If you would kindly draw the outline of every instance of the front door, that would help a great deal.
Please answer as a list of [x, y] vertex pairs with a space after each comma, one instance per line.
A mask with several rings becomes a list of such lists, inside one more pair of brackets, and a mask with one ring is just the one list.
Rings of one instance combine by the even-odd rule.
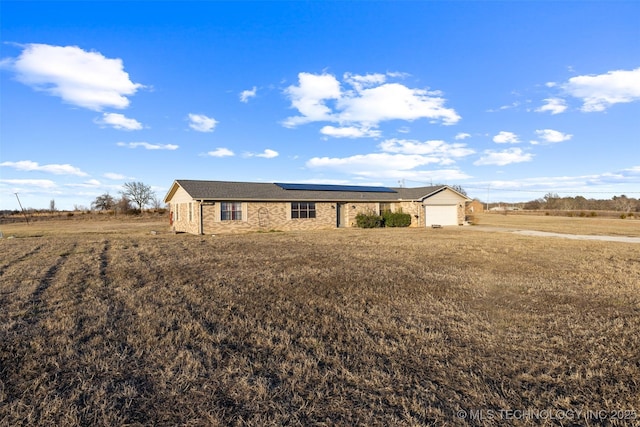
[[337, 222], [336, 224], [338, 228], [341, 228], [346, 226], [346, 204], [344, 203], [336, 203]]

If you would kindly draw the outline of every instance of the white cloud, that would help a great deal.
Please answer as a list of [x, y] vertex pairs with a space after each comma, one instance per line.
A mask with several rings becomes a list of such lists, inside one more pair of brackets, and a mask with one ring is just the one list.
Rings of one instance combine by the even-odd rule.
[[438, 140], [422, 141], [399, 139], [388, 139], [378, 145], [382, 152], [377, 153], [361, 154], [345, 157], [314, 157], [306, 162], [306, 166], [311, 169], [325, 169], [349, 174], [369, 179], [409, 179], [421, 181], [430, 181], [434, 179], [442, 181], [447, 181], [457, 179], [465, 179], [470, 177], [457, 169], [442, 169], [424, 170], [418, 169], [425, 166], [446, 166], [455, 163], [457, 159], [471, 155], [476, 152], [462, 143], [455, 143], [451, 144]]
[[57, 187], [55, 183], [51, 180], [39, 179], [0, 179], [0, 183], [21, 187], [27, 186], [28, 187], [36, 187], [40, 189], [52, 189]]
[[581, 110], [584, 112], [598, 112], [603, 111], [615, 104], [620, 103], [628, 103], [640, 100], [640, 67], [633, 70], [617, 70], [598, 75], [588, 75], [572, 77], [565, 83], [561, 85], [565, 92], [574, 97], [582, 100], [583, 104]]
[[517, 108], [522, 104], [518, 101], [514, 101], [512, 104], [504, 105], [496, 109], [490, 109], [486, 111], [488, 112], [497, 112], [512, 109]]
[[640, 183], [640, 166], [633, 167], [614, 172], [606, 172], [588, 175], [536, 177], [503, 181], [490, 181], [491, 189], [533, 189], [542, 189], [537, 191], [541, 192], [556, 191], [563, 191], [574, 194], [579, 194], [584, 191], [589, 191], [596, 187], [602, 187], [606, 188], [606, 192], [622, 194], [610, 186], [622, 184], [636, 184]]
[[269, 149], [265, 149], [264, 152], [260, 153], [251, 153], [249, 152], [244, 154], [245, 157], [253, 157], [270, 158], [274, 158], [279, 156], [279, 154], [277, 151]]
[[377, 73], [373, 74], [362, 75], [358, 75], [350, 73], [345, 73], [343, 76], [344, 81], [348, 83], [352, 86], [358, 91], [362, 90], [362, 88], [375, 86], [382, 84], [386, 81], [386, 75]]
[[410, 154], [427, 155], [436, 156], [440, 159], [440, 163], [450, 163], [449, 159], [456, 158], [460, 158], [476, 153], [473, 149], [467, 148], [466, 144], [460, 143], [449, 144], [443, 141], [437, 140], [431, 140], [422, 142], [413, 140], [391, 139], [382, 142], [379, 146], [383, 151], [393, 153]]
[[139, 130], [143, 128], [142, 124], [136, 120], [125, 117], [123, 114], [115, 113], [104, 113], [102, 119], [96, 119], [95, 122], [99, 124], [107, 125], [111, 126], [116, 129], [121, 130]]
[[493, 141], [496, 143], [509, 143], [513, 144], [521, 142], [520, 141], [518, 137], [515, 133], [504, 131], [502, 131], [493, 137]]
[[339, 99], [341, 95], [340, 84], [334, 76], [326, 74], [318, 75], [303, 72], [298, 74], [299, 82], [298, 86], [290, 86], [285, 90], [285, 94], [289, 97], [293, 108], [297, 109], [303, 116], [288, 117], [283, 124], [287, 127], [294, 127], [298, 125], [316, 121], [334, 121], [332, 110], [325, 103], [326, 100]]
[[549, 112], [553, 115], [558, 114], [564, 112], [567, 108], [566, 101], [560, 98], [548, 98], [544, 100], [547, 103], [534, 111], [539, 112]]
[[338, 138], [347, 138], [378, 137], [381, 135], [381, 131], [364, 127], [346, 126], [348, 127], [336, 127], [329, 125], [322, 128], [319, 132], [325, 135]]
[[[449, 125], [453, 124], [460, 120], [460, 116], [452, 109], [444, 107], [445, 100], [438, 91], [430, 91], [423, 89], [412, 89], [398, 83], [387, 83], [387, 79], [391, 74], [374, 74], [360, 75], [345, 73], [343, 81], [353, 89], [343, 90], [340, 83], [335, 76], [326, 73], [319, 75], [303, 72], [298, 75], [299, 83], [288, 87], [285, 91], [293, 108], [297, 109], [300, 115], [287, 118], [283, 123], [287, 128], [313, 122], [332, 122], [340, 124], [340, 128], [324, 127], [325, 134], [333, 136], [343, 136], [343, 132], [354, 136], [353, 129], [367, 129], [376, 127], [380, 121], [401, 120], [411, 121], [423, 118]], [[347, 129], [344, 131], [336, 131], [336, 129]], [[365, 132], [362, 136], [368, 136]]]
[[179, 148], [179, 145], [169, 144], [153, 144], [146, 142], [132, 142], [128, 143], [122, 142], [118, 142], [116, 145], [123, 147], [127, 147], [132, 149], [140, 147], [144, 148], [148, 150], [175, 150]]
[[255, 86], [250, 90], [245, 90], [240, 93], [240, 101], [244, 103], [248, 103], [249, 99], [255, 97], [257, 94], [257, 87]]
[[471, 137], [471, 134], [467, 133], [459, 133], [455, 135], [454, 139], [457, 140], [463, 140], [468, 138]]
[[470, 178], [470, 176], [457, 169], [443, 169], [421, 170], [415, 168], [438, 163], [439, 159], [427, 156], [384, 153], [371, 153], [373, 154], [358, 155], [342, 158], [316, 157], [307, 161], [306, 166], [311, 169], [325, 169], [349, 174], [368, 179], [407, 179], [424, 182], [435, 181], [447, 182]]
[[533, 160], [533, 155], [529, 153], [525, 153], [521, 148], [512, 148], [501, 151], [487, 150], [484, 151], [484, 155], [473, 164], [478, 166], [487, 165], [494, 165], [503, 166], [515, 163], [527, 162]]
[[377, 123], [381, 121], [398, 120], [396, 119], [411, 121], [422, 118], [442, 121], [443, 124], [448, 125], [455, 124], [461, 117], [452, 109], [444, 108], [445, 99], [435, 95], [436, 93], [421, 89], [412, 89], [397, 83], [387, 83], [380, 86], [363, 89], [355, 94], [347, 94], [338, 100], [337, 104], [339, 111], [339, 120], [343, 122]]
[[439, 163], [439, 159], [426, 156], [416, 155], [381, 153], [372, 153], [370, 154], [358, 155], [342, 158], [316, 157], [309, 160], [306, 165], [311, 168], [317, 168], [330, 169], [357, 174], [365, 172], [382, 171], [387, 169], [394, 170], [410, 170], [423, 165]]
[[205, 115], [199, 114], [195, 114], [189, 113], [188, 117], [190, 121], [189, 126], [192, 129], [201, 132], [213, 132], [215, 127], [218, 122], [213, 118], [208, 117]]
[[277, 151], [269, 149], [265, 149], [263, 153], [255, 155], [258, 157], [269, 158], [274, 158], [280, 155], [279, 154]]
[[104, 177], [111, 180], [118, 180], [135, 179], [132, 177], [128, 177], [122, 174], [109, 172], [103, 174]]
[[434, 169], [432, 170], [412, 170], [408, 171], [404, 170], [396, 170], [370, 171], [361, 173], [360, 176], [371, 179], [403, 179], [425, 183], [422, 185], [427, 185], [427, 183], [448, 182], [452, 182], [471, 178], [471, 176], [457, 169]]
[[220, 147], [206, 153], [207, 156], [216, 157], [230, 157], [235, 155], [233, 151], [229, 150], [230, 149]]
[[126, 108], [129, 104], [128, 96], [134, 95], [136, 91], [145, 86], [131, 81], [128, 74], [124, 71], [122, 59], [109, 59], [98, 52], [86, 51], [76, 46], [55, 46], [43, 44], [27, 44], [17, 58], [7, 61], [8, 66], [15, 72], [19, 81], [33, 88], [59, 97], [67, 103], [100, 112], [104, 108]]
[[0, 164], [0, 166], [11, 167], [17, 170], [26, 171], [37, 171], [51, 173], [59, 175], [66, 175], [87, 176], [88, 174], [75, 167], [68, 164], [54, 164], [40, 165], [36, 162], [28, 160], [13, 162], [7, 161]]
[[70, 187], [85, 188], [94, 188], [101, 187], [102, 183], [99, 181], [95, 179], [91, 179], [91, 180], [86, 181], [83, 183], [70, 184], [66, 184], [64, 185]]
[[[547, 144], [557, 143], [570, 140], [574, 136], [570, 134], [565, 134], [559, 131], [554, 130], [550, 129], [544, 129], [542, 130], [535, 130], [536, 133], [543, 142], [541, 143], [549, 143]], [[537, 145], [542, 144], [537, 141], [531, 141], [532, 144]]]

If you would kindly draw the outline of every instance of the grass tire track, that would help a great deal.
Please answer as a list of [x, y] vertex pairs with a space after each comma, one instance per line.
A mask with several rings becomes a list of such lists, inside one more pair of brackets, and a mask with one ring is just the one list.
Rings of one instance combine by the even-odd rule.
[[44, 244], [40, 244], [36, 246], [36, 247], [20, 256], [19, 257], [0, 266], [0, 278], [8, 268], [26, 260], [35, 255], [43, 248]]
[[40, 316], [43, 312], [40, 307], [43, 303], [42, 296], [52, 284], [59, 270], [67, 261], [70, 254], [74, 251], [78, 244], [77, 242], [74, 242], [69, 250], [60, 254], [57, 261], [49, 268], [41, 279], [38, 285], [29, 298], [26, 304], [26, 307], [29, 311], [29, 316], [28, 323], [38, 322]]
[[[136, 330], [138, 314], [127, 303], [129, 289], [122, 287], [123, 283], [117, 280], [123, 259], [112, 256], [114, 246], [122, 243], [117, 239], [105, 239], [99, 257], [99, 285], [93, 290], [96, 303], [102, 310], [99, 316], [93, 320], [101, 323], [94, 326], [97, 332], [85, 338], [77, 351], [94, 351], [96, 359], [111, 361], [118, 369], [117, 373], [102, 372], [98, 368], [94, 374], [105, 395], [98, 398], [82, 394], [77, 401], [78, 405], [83, 404], [89, 409], [83, 415], [88, 423], [92, 416], [98, 416], [104, 407], [109, 407], [112, 412], [119, 415], [112, 420], [114, 425], [144, 424], [147, 420], [146, 396], [151, 395], [154, 387], [153, 380], [139, 368], [147, 365], [144, 354], [136, 348], [127, 331]], [[80, 323], [77, 327], [80, 333], [84, 325]]]

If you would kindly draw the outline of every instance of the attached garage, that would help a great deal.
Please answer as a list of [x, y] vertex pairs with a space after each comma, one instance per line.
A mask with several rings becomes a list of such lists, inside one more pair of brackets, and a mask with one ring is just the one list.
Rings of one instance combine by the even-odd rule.
[[447, 226], [458, 225], [462, 225], [464, 221], [464, 208], [467, 198], [452, 189], [445, 187], [424, 198], [422, 202], [424, 207], [425, 217], [425, 226], [430, 227], [434, 225]]
[[427, 205], [425, 208], [425, 225], [428, 227], [435, 225], [447, 226], [454, 225], [458, 225], [458, 205]]

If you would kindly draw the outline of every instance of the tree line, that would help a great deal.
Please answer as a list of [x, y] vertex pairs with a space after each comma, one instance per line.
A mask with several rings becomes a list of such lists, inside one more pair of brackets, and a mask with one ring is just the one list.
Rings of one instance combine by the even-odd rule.
[[629, 197], [625, 195], [615, 196], [610, 199], [588, 199], [582, 196], [568, 197], [561, 197], [555, 193], [548, 193], [543, 197], [524, 203], [523, 208], [526, 210], [567, 210], [616, 211], [625, 213], [640, 212], [640, 199]]
[[109, 211], [114, 210], [124, 212], [136, 211], [140, 212], [147, 207], [158, 209], [162, 208], [162, 202], [150, 186], [140, 182], [128, 182], [124, 184], [119, 198], [113, 197], [109, 193], [105, 193], [97, 197], [91, 204], [92, 210], [105, 211]]

